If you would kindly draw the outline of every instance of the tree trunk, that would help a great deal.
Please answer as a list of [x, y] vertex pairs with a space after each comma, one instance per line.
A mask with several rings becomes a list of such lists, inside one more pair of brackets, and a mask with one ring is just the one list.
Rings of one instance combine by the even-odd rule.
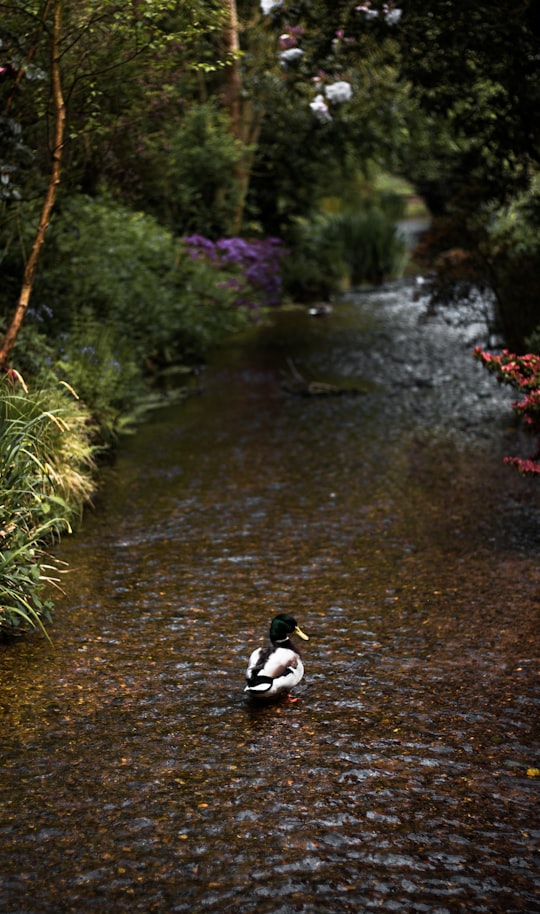
[[252, 103], [247, 100], [242, 101], [242, 80], [239, 57], [240, 47], [238, 33], [238, 22], [236, 0], [224, 0], [226, 15], [226, 24], [223, 35], [228, 62], [225, 72], [225, 85], [221, 95], [221, 103], [228, 109], [231, 121], [231, 133], [245, 148], [241, 161], [236, 165], [235, 176], [238, 186], [238, 200], [231, 230], [233, 234], [238, 234], [241, 230], [246, 200], [251, 176], [251, 172], [263, 116], [260, 109], [256, 110]]
[[223, 34], [226, 54], [228, 61], [225, 71], [225, 86], [221, 95], [222, 104], [230, 111], [231, 125], [232, 132], [236, 139], [243, 141], [240, 98], [242, 86], [239, 59], [238, 17], [237, 17], [236, 0], [223, 0], [226, 12], [226, 24]]
[[65, 106], [63, 96], [59, 61], [60, 57], [59, 45], [60, 41], [62, 10], [62, 0], [55, 0], [53, 10], [53, 26], [51, 36], [51, 84], [55, 121], [52, 155], [52, 166], [47, 191], [42, 208], [40, 219], [30, 254], [25, 266], [19, 299], [10, 325], [5, 335], [0, 348], [0, 369], [5, 369], [28, 307], [39, 257], [55, 202], [60, 179], [65, 123]]
[[239, 189], [238, 194], [238, 200], [233, 221], [232, 230], [232, 234], [237, 234], [241, 231], [245, 206], [250, 182], [253, 163], [255, 157], [256, 147], [260, 134], [262, 118], [262, 114], [257, 116], [252, 112], [250, 112], [249, 122], [243, 125], [245, 132], [249, 134], [245, 141], [246, 147], [242, 161], [236, 167], [236, 177]]

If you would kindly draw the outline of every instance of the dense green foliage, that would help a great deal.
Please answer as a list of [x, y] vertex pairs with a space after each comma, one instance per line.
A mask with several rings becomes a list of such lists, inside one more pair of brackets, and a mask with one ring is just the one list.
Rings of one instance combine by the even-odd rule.
[[186, 357], [199, 357], [224, 335], [242, 325], [242, 316], [234, 307], [234, 297], [226, 285], [227, 273], [217, 270], [210, 273], [189, 257], [180, 239], [164, 228], [152, 217], [99, 198], [73, 197], [64, 202], [52, 227], [42, 262], [42, 280], [35, 291], [34, 306], [43, 319], [46, 309], [51, 311], [50, 323], [59, 333], [70, 332], [72, 324], [81, 321], [73, 302], [78, 302], [115, 336], [122, 353], [121, 339], [129, 344], [132, 358], [139, 362], [148, 358], [160, 363]]
[[181, 121], [173, 120], [162, 129], [158, 138], [151, 134], [141, 137], [137, 179], [125, 194], [126, 201], [151, 213], [164, 225], [177, 234], [203, 230], [211, 237], [218, 237], [229, 232], [238, 202], [238, 189], [234, 178], [235, 170], [243, 155], [242, 146], [231, 134], [227, 116], [213, 104], [205, 103], [187, 109]]
[[[234, 289], [229, 284], [235, 273], [234, 267], [209, 267], [194, 260], [180, 240], [150, 217], [103, 199], [75, 196], [62, 200], [49, 231], [32, 300], [32, 308], [15, 351], [18, 366], [25, 377], [67, 380], [91, 410], [105, 440], [112, 439], [126, 413], [130, 413], [144, 395], [147, 375], [171, 363], [195, 364], [225, 336], [245, 325], [248, 313], [236, 305]], [[5, 259], [6, 274], [17, 258], [11, 253]]]
[[440, 185], [427, 186], [421, 160], [414, 165], [418, 186], [423, 186], [443, 203], [467, 185], [481, 188], [484, 199], [488, 196], [501, 199], [528, 181], [531, 171], [540, 160], [540, 76], [537, 59], [540, 33], [540, 12], [537, 3], [510, 0], [504, 4], [495, 4], [486, 0], [435, 0], [428, 5], [418, 0], [408, 0], [397, 34], [401, 49], [401, 70], [412, 83], [414, 95], [428, 115], [435, 132], [442, 130], [443, 139], [451, 148], [439, 165]]

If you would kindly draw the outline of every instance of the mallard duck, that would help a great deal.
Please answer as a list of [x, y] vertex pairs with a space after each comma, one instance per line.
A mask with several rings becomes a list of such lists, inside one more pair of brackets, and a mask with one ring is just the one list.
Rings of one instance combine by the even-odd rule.
[[268, 699], [287, 693], [302, 680], [304, 668], [300, 653], [297, 647], [290, 639], [289, 635], [294, 634], [304, 640], [309, 640], [307, 635], [302, 631], [292, 616], [288, 614], [279, 614], [272, 621], [270, 627], [270, 646], [254, 649], [249, 660], [246, 675], [246, 686], [244, 691], [255, 698]]
[[322, 316], [327, 316], [331, 314], [333, 309], [331, 304], [327, 302], [320, 302], [315, 304], [309, 308], [308, 313], [311, 316], [321, 317]]

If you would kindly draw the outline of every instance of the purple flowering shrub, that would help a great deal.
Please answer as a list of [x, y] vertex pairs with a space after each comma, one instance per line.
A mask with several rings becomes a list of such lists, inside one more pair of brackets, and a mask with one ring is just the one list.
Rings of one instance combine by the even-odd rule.
[[196, 234], [182, 238], [192, 259], [204, 260], [222, 274], [230, 274], [227, 279], [219, 281], [234, 291], [234, 304], [238, 307], [246, 307], [255, 311], [259, 306], [275, 306], [281, 302], [282, 282], [280, 264], [285, 251], [280, 240], [275, 238], [249, 240], [239, 237], [220, 238], [217, 242]]

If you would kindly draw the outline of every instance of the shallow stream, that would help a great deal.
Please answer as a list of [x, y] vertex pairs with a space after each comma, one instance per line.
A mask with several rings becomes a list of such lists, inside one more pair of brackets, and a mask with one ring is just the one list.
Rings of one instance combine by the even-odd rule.
[[[71, 566], [52, 632], [54, 649], [38, 636], [2, 649], [0, 677], [2, 790], [0, 832], [0, 910], [5, 914], [98, 914], [203, 912], [257, 914], [336, 914], [368, 911], [491, 914], [539, 911], [537, 622], [540, 597], [540, 499], [538, 485], [502, 465], [501, 456], [519, 446], [509, 403], [512, 397], [470, 357], [473, 344], [486, 341], [483, 319], [461, 326], [459, 311], [426, 321], [410, 286], [402, 285], [351, 296], [323, 318], [298, 309], [283, 312], [217, 354], [202, 376], [200, 394], [161, 411], [122, 447], [82, 531], [63, 542], [56, 553]], [[291, 612], [311, 638], [303, 647], [306, 676], [296, 691], [298, 701], [253, 708], [242, 693], [246, 657], [265, 637], [274, 613]], [[340, 387], [341, 394], [303, 396], [284, 388], [295, 375]]]

